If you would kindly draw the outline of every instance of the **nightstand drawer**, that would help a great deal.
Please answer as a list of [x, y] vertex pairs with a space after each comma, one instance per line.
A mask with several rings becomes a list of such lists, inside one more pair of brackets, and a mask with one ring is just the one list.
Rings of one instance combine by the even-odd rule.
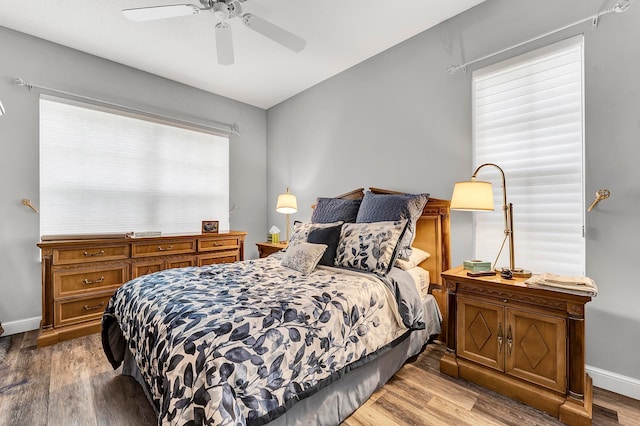
[[87, 298], [71, 299], [56, 301], [54, 306], [55, 314], [55, 326], [62, 326], [101, 318], [111, 297], [112, 293], [102, 294], [103, 295]]
[[129, 246], [126, 244], [121, 244], [117, 245], [102, 245], [95, 247], [88, 246], [80, 248], [58, 248], [53, 250], [53, 265], [72, 264], [94, 262], [103, 261], [125, 259], [129, 258]]
[[164, 255], [168, 255], [190, 253], [194, 253], [196, 249], [194, 240], [177, 240], [173, 241], [162, 241], [151, 243], [136, 243], [132, 244], [132, 258]]
[[54, 292], [54, 298], [57, 298], [96, 292], [104, 291], [112, 287], [114, 290], [129, 280], [129, 269], [127, 264], [114, 266], [81, 270], [73, 270], [69, 271], [65, 270], [53, 272]]
[[198, 251], [213, 251], [234, 249], [239, 248], [239, 240], [236, 238], [219, 238], [215, 239], [198, 239]]

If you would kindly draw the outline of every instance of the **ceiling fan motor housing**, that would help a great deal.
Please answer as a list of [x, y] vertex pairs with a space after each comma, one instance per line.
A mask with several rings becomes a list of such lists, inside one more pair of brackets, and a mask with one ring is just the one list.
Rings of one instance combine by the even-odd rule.
[[224, 20], [235, 17], [239, 16], [242, 12], [241, 8], [240, 3], [247, 0], [199, 0], [205, 9], [209, 10], [220, 20]]

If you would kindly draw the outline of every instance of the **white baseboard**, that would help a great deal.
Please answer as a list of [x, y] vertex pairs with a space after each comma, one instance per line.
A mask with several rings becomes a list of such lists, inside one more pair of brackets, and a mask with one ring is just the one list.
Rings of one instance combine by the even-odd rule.
[[609, 371], [600, 369], [592, 366], [587, 365], [586, 370], [593, 380], [593, 385], [628, 397], [640, 400], [640, 380]]
[[6, 336], [20, 333], [33, 330], [37, 330], [40, 326], [41, 317], [34, 317], [8, 322], [2, 322], [2, 326], [4, 330], [3, 337]]

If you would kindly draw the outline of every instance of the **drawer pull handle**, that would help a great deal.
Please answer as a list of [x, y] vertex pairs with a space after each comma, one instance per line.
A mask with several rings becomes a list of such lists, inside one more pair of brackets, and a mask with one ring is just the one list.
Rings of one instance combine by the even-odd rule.
[[89, 311], [96, 310], [102, 308], [105, 304], [105, 302], [101, 302], [99, 305], [93, 306], [91, 307], [87, 305], [84, 305], [83, 308], [84, 310]]
[[507, 337], [508, 355], [510, 358], [512, 351], [513, 341], [511, 329], [511, 325], [509, 325], [508, 330]]
[[100, 252], [90, 253], [86, 252], [88, 251], [84, 251], [83, 254], [86, 257], [90, 257], [101, 256], [105, 254], [105, 251], [103, 250], [98, 251]]
[[169, 245], [165, 247], [159, 246], [157, 248], [158, 251], [165, 251], [173, 249], [173, 245]]
[[83, 281], [84, 284], [88, 285], [101, 283], [104, 281], [105, 277], [103, 276], [98, 279], [94, 280], [90, 280], [86, 278]]
[[214, 245], [215, 247], [224, 246], [225, 244], [221, 242], [218, 242], [214, 243]]
[[502, 349], [503, 341], [503, 332], [501, 323], [499, 323], [498, 330], [498, 334], [497, 338], [498, 344], [498, 353], [500, 354]]

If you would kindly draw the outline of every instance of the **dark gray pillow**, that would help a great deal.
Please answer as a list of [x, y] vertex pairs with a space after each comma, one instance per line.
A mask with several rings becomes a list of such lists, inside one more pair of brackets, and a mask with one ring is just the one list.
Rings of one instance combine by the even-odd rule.
[[315, 228], [310, 231], [307, 238], [307, 242], [317, 244], [322, 244], [327, 245], [327, 249], [325, 251], [318, 264], [328, 266], [334, 266], [338, 244], [339, 243], [342, 225], [335, 226], [324, 228]]
[[416, 222], [421, 215], [425, 205], [428, 200], [429, 194], [375, 194], [367, 190], [363, 199], [356, 219], [356, 223], [367, 223], [387, 221], [408, 220], [407, 228], [400, 243], [398, 253], [398, 258], [408, 260], [411, 253], [411, 245], [415, 238]]
[[358, 199], [353, 200], [349, 199], [329, 198], [318, 198], [316, 206], [312, 214], [311, 219], [311, 223], [330, 223], [340, 221], [347, 223], [355, 223], [362, 200]]

